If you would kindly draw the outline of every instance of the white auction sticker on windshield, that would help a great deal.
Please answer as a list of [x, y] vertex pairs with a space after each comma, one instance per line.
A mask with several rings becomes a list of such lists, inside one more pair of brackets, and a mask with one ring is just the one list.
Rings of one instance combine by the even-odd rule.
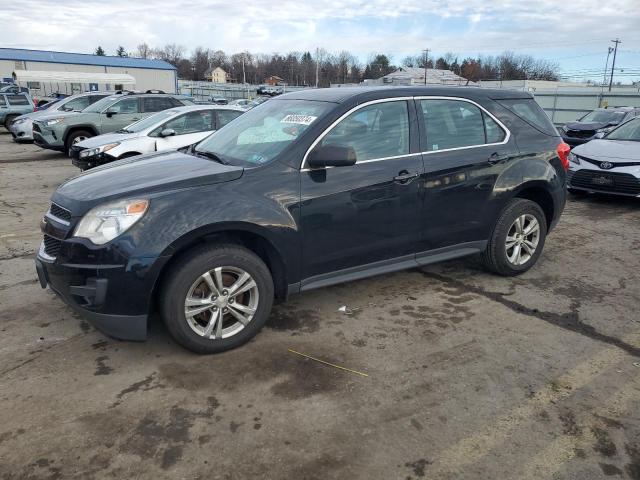
[[281, 123], [288, 123], [306, 125], [310, 125], [318, 116], [303, 115], [289, 114], [284, 117], [281, 121]]

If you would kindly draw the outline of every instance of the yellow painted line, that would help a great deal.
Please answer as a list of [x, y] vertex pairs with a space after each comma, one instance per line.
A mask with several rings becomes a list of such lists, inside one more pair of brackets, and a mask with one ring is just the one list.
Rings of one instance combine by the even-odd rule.
[[359, 375], [364, 377], [368, 377], [368, 374], [351, 369], [344, 367], [322, 360], [303, 353], [301, 353], [289, 348], [288, 351], [295, 354], [329, 366], [345, 371]]

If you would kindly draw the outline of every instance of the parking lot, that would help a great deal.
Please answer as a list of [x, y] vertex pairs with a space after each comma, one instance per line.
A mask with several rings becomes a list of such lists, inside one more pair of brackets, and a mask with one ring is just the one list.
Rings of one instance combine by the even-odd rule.
[[[252, 478], [331, 479], [359, 478], [418, 479], [559, 479], [640, 478], [640, 200], [598, 196], [571, 198], [559, 225], [549, 238], [539, 264], [521, 277], [503, 278], [485, 273], [475, 257], [322, 289], [291, 298], [289, 303], [275, 307], [266, 329], [244, 347], [216, 356], [196, 356], [175, 345], [160, 322], [153, 322], [147, 343], [120, 342], [103, 336], [37, 283], [33, 255], [40, 241], [39, 221], [56, 186], [78, 172], [63, 155], [30, 145], [14, 145], [6, 132], [0, 128], [0, 412], [0, 479], [121, 478], [247, 479]], [[365, 377], [293, 354], [290, 349], [369, 375]]]

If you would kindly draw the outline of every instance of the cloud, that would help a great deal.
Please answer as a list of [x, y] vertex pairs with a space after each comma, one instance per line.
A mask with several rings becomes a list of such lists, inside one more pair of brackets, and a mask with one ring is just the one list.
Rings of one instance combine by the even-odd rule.
[[[100, 44], [110, 54], [121, 44], [131, 51], [143, 41], [155, 47], [174, 42], [193, 50], [197, 45], [233, 52], [245, 50], [261, 52], [314, 50], [317, 45], [331, 51], [348, 50], [362, 56], [374, 51], [384, 51], [398, 56], [417, 52], [426, 47], [438, 52], [497, 53], [506, 49], [525, 49], [546, 52], [566, 46], [578, 50], [605, 48], [610, 39], [620, 35], [627, 49], [640, 44], [640, 9], [636, 0], [582, 1], [578, 10], [575, 2], [515, 0], [468, 0], [464, 1], [432, 0], [289, 0], [191, 1], [160, 0], [152, 3], [115, 0], [108, 2], [93, 0], [59, 0], [54, 7], [48, 0], [22, 0], [20, 8], [0, 11], [0, 45], [7, 46], [89, 52]], [[47, 12], [43, 17], [34, 12]]]

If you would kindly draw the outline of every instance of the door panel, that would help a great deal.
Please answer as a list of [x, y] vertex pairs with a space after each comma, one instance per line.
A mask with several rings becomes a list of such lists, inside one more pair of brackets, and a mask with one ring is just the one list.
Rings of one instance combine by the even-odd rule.
[[492, 220], [486, 217], [487, 207], [494, 194], [494, 186], [498, 177], [507, 167], [515, 151], [513, 141], [502, 143], [508, 139], [506, 130], [474, 104], [458, 100], [418, 100], [418, 115], [423, 117], [422, 128], [425, 133], [423, 146], [425, 171], [424, 184], [423, 229], [420, 245], [420, 252], [471, 242], [487, 240]]
[[407, 101], [394, 101], [365, 106], [348, 116], [334, 127], [318, 145], [340, 145], [353, 147], [359, 162], [352, 166], [301, 171], [301, 225], [303, 236], [303, 279], [355, 267], [414, 254], [420, 234], [421, 184], [419, 177], [424, 172], [421, 153], [409, 153], [410, 125]]

